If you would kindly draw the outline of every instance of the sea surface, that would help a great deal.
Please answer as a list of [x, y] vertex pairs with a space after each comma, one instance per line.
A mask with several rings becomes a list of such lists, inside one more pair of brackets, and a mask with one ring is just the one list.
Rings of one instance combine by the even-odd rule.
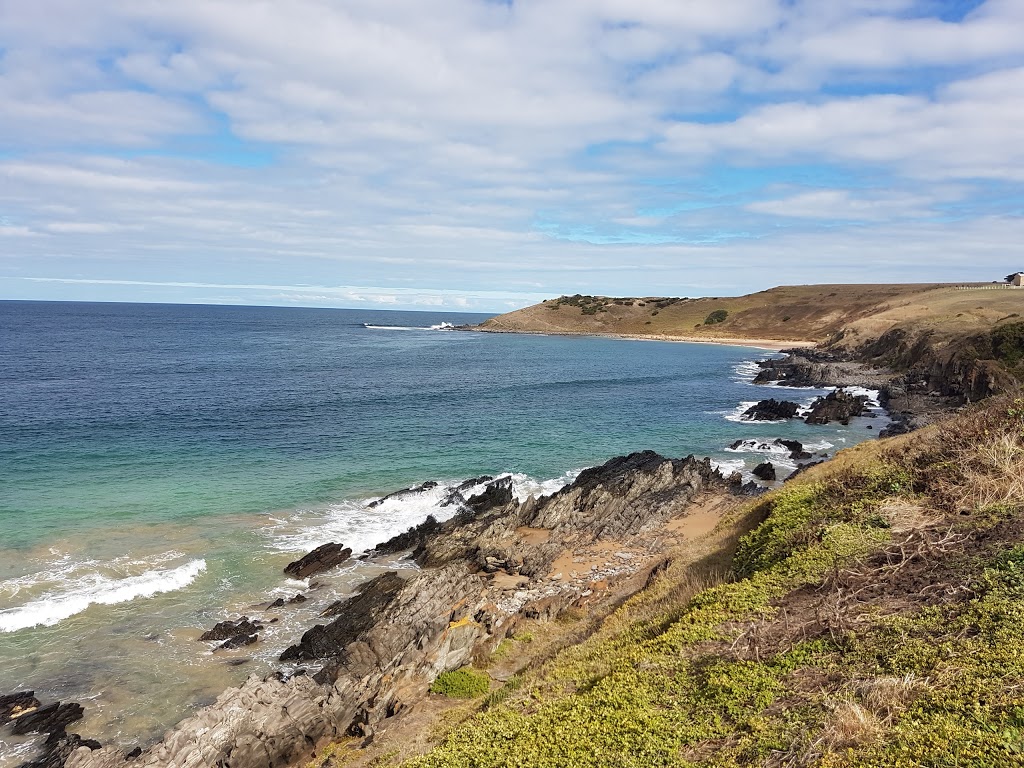
[[[42, 700], [78, 700], [86, 707], [86, 719], [71, 729], [107, 743], [144, 744], [228, 686], [272, 669], [273, 659], [312, 624], [318, 610], [373, 574], [408, 562], [351, 565], [312, 584], [286, 579], [282, 566], [319, 544], [339, 540], [360, 552], [440, 511], [436, 505], [444, 488], [368, 509], [367, 500], [429, 479], [449, 483], [484, 474], [513, 473], [517, 496], [553, 492], [585, 468], [633, 450], [653, 449], [669, 456], [708, 455], [726, 470], [748, 471], [767, 457], [785, 467], [786, 455], [767, 449], [727, 450], [738, 439], [796, 438], [827, 454], [876, 434], [883, 421], [858, 419], [850, 427], [742, 422], [742, 408], [769, 395], [808, 403], [824, 391], [753, 387], [754, 361], [771, 353], [743, 347], [594, 338], [475, 333], [439, 329], [442, 323], [477, 323], [486, 315], [284, 308], [0, 301], [0, 694], [32, 688]], [[277, 619], [249, 649], [216, 653], [195, 638], [219, 620], [244, 615]], [[0, 767], [18, 763], [33, 747], [0, 731]], [[309, 602], [268, 613], [261, 603], [302, 592]]]

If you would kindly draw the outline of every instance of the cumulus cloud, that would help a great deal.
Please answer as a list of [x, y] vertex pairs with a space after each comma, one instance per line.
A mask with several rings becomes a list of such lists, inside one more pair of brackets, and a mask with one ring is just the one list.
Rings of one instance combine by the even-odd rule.
[[[733, 290], [757, 289], [785, 279], [818, 280], [805, 272], [815, 253], [845, 253], [849, 243], [901, 239], [889, 266], [880, 259], [872, 280], [916, 275], [901, 265], [927, 252], [930, 266], [957, 280], [966, 254], [973, 268], [999, 272], [1019, 213], [1024, 149], [1017, 136], [1024, 112], [1024, 8], [1014, 0], [948, 5], [914, 0], [551, 0], [348, 3], [308, 0], [282, 4], [221, 0], [0, 1], [0, 272], [7, 292], [56, 285], [175, 291], [256, 290], [281, 303], [340, 301], [456, 306], [502, 308], [523, 298], [562, 292], [719, 294], [717, 270], [738, 270]], [[383, 287], [347, 295], [308, 286], [388, 284], [398, 278], [420, 287], [418, 297]], [[125, 285], [21, 281], [37, 264], [55, 279], [78, 274]]]

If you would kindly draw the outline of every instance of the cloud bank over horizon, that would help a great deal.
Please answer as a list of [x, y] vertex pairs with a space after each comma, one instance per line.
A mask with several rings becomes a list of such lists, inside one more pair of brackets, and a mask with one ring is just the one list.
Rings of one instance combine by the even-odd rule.
[[0, 1], [0, 298], [187, 301], [502, 311], [562, 293], [625, 295], [727, 295], [795, 282], [993, 281], [1024, 266], [1024, 141], [1024, 2], [911, 0], [508, 0], [448, 0], [438, 3], [296, 0], [288, 4], [234, 0]]

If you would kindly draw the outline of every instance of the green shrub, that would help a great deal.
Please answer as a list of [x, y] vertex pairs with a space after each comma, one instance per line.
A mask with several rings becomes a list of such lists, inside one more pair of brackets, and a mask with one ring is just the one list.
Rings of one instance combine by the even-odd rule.
[[711, 325], [723, 322], [728, 318], [728, 311], [723, 309], [713, 310], [705, 319], [703, 324], [707, 325]]
[[1003, 325], [993, 330], [991, 336], [994, 354], [997, 359], [1011, 366], [1015, 366], [1024, 359], [1024, 323], [1017, 322]]
[[467, 667], [443, 673], [437, 677], [430, 687], [430, 692], [446, 696], [450, 698], [469, 699], [482, 695], [489, 690], [490, 678], [486, 673]]

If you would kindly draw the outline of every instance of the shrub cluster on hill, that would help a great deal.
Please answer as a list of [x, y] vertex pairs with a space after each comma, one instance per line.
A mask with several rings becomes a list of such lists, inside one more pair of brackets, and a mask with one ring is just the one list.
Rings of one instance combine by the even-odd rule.
[[703, 324], [707, 325], [711, 325], [723, 322], [728, 318], [728, 312], [724, 309], [713, 310], [705, 319]]

